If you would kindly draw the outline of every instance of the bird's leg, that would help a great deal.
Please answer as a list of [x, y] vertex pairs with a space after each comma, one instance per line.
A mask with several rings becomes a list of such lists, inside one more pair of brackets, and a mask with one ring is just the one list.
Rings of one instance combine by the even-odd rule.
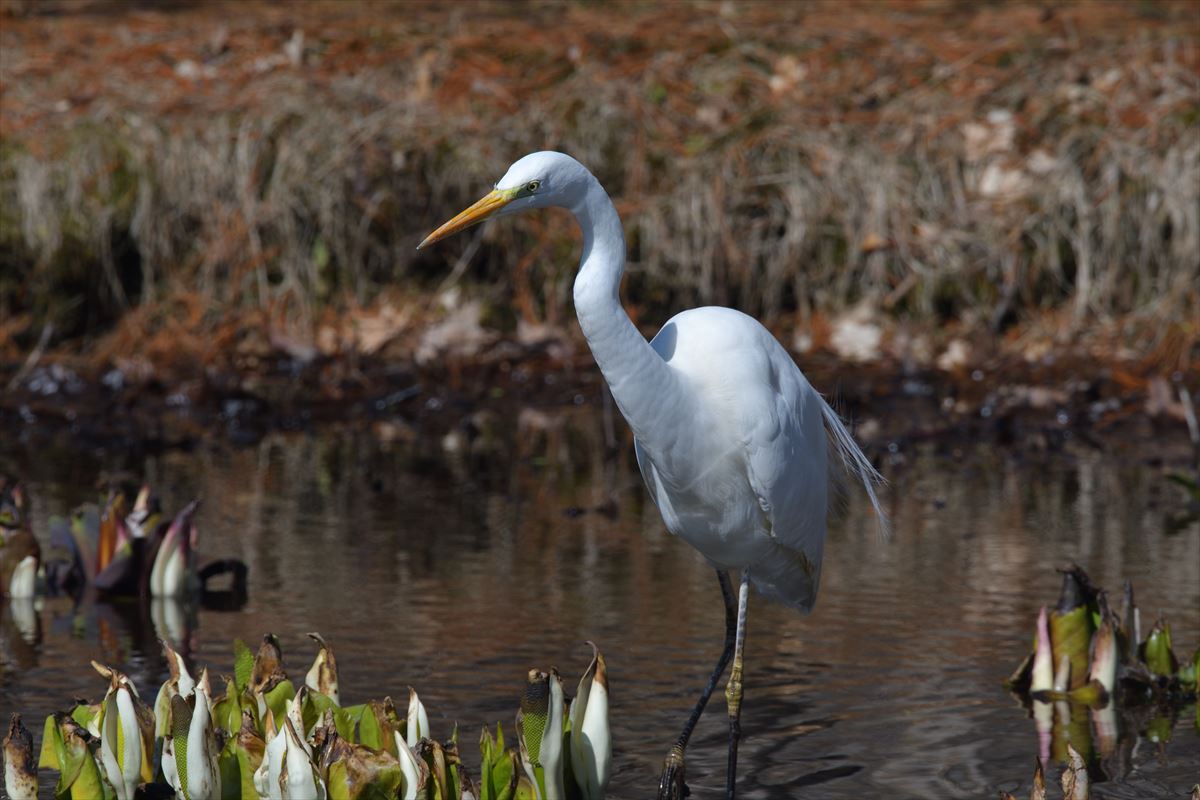
[[740, 723], [741, 704], [743, 696], [743, 655], [745, 640], [750, 574], [747, 568], [742, 575], [739, 595], [733, 665], [726, 691], [730, 736], [729, 745], [726, 790], [727, 800], [734, 800], [736, 793], [736, 771], [738, 746], [741, 734]]
[[720, 657], [703, 692], [694, 707], [678, 739], [665, 760], [657, 800], [677, 800], [687, 794], [684, 782], [684, 753], [691, 736], [734, 651], [736, 631], [736, 609], [731, 582], [726, 571], [716, 570], [725, 607], [726, 627], [725, 643]]
[[677, 745], [680, 750], [685, 749], [711, 695], [714, 691], [734, 652], [736, 632], [736, 609], [731, 582], [727, 573], [721, 570], [717, 570], [725, 608], [726, 635], [723, 650], [706, 686], [695, 706], [677, 741]]

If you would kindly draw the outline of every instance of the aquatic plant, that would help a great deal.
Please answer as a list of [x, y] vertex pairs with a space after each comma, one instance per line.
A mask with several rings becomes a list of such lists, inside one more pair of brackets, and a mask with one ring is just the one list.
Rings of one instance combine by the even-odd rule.
[[604, 796], [610, 775], [611, 757], [611, 735], [608, 724], [608, 695], [606, 666], [602, 655], [594, 643], [589, 642], [593, 649], [593, 659], [580, 681], [575, 697], [571, 702], [569, 718], [570, 730], [570, 761], [572, 772], [585, 800], [597, 800]]
[[5, 789], [10, 800], [37, 800], [37, 777], [33, 749], [32, 737], [21, 721], [21, 714], [12, 713], [9, 730], [3, 742], [3, 751], [5, 767]]
[[1133, 739], [1140, 735], [1157, 744], [1168, 741], [1179, 712], [1190, 703], [1197, 703], [1196, 729], [1200, 733], [1200, 647], [1189, 662], [1182, 663], [1173, 650], [1170, 627], [1165, 619], [1158, 619], [1143, 640], [1141, 634], [1141, 620], [1131, 584], [1126, 580], [1119, 610], [1110, 609], [1107, 592], [1093, 585], [1084, 570], [1074, 564], [1064, 569], [1059, 601], [1051, 608], [1042, 607], [1036, 620], [1033, 650], [1005, 683], [1029, 710], [1039, 733], [1039, 765], [1053, 759], [1070, 765], [1076, 757], [1116, 779], [1128, 772]]
[[1058, 602], [1052, 609], [1042, 608], [1037, 621], [1033, 650], [1006, 682], [1010, 688], [1041, 701], [1073, 701], [1102, 706], [1123, 688], [1125, 692], [1139, 691], [1148, 696], [1190, 695], [1196, 688], [1194, 669], [1182, 668], [1172, 649], [1170, 627], [1165, 619], [1158, 619], [1144, 641], [1140, 637], [1140, 611], [1135, 604], [1132, 584], [1125, 582], [1120, 612], [1114, 612], [1109, 606], [1106, 592], [1094, 586], [1081, 567], [1074, 565], [1062, 570], [1063, 582]]
[[[459, 755], [457, 727], [448, 741], [433, 740], [427, 709], [412, 687], [402, 716], [390, 697], [351, 706], [340, 705], [336, 659], [327, 641], [313, 633], [318, 651], [298, 690], [287, 676], [278, 638], [267, 633], [254, 655], [243, 642], [235, 640], [233, 673], [221, 694], [212, 694], [207, 667], [195, 679], [182, 657], [167, 643], [162, 644], [169, 671], [151, 710], [143, 704], [130, 680], [116, 669], [92, 664], [110, 683], [104, 699], [96, 704], [82, 703], [47, 717], [38, 766], [59, 771], [55, 798], [123, 800], [150, 788], [188, 800], [241, 796], [288, 800], [380, 800], [387, 798], [414, 800], [594, 800], [603, 797], [611, 769], [607, 676], [603, 655], [596, 647], [569, 711], [557, 671], [532, 670], [517, 716], [518, 747], [506, 747], [502, 729], [484, 730], [480, 740], [481, 766], [478, 786], [466, 772]], [[15, 716], [5, 745], [9, 794], [23, 799], [21, 786], [36, 785], [30, 738]]]
[[153, 773], [153, 741], [154, 721], [152, 713], [140, 700], [135, 686], [123, 673], [93, 661], [92, 666], [103, 676], [110, 680], [110, 686], [95, 718], [95, 726], [99, 733], [102, 776], [114, 789], [117, 800], [132, 800], [138, 784], [151, 780]]
[[[1067, 768], [1063, 771], [1060, 782], [1062, 787], [1064, 800], [1090, 800], [1090, 780], [1083, 759], [1073, 747], [1067, 744], [1068, 760]], [[1047, 793], [1043, 763], [1038, 757], [1035, 768], [1030, 796], [1030, 800], [1046, 800]], [[1013, 794], [1001, 791], [1000, 800], [1017, 800]]]
[[[200, 565], [196, 551], [199, 535], [196, 521], [200, 501], [194, 500], [171, 518], [165, 517], [151, 486], [142, 484], [129, 510], [128, 501], [133, 493], [117, 483], [109, 486], [102, 505], [88, 502], [75, 509], [67, 520], [58, 516], [50, 519], [50, 542], [45, 557], [30, 527], [21, 484], [0, 476], [0, 595], [29, 598], [40, 592], [76, 594], [89, 586], [105, 597], [186, 598], [211, 596], [226, 606], [238, 606], [245, 602], [247, 565], [234, 559], [216, 559]], [[231, 575], [231, 587], [224, 591], [209, 591], [214, 577]]]
[[0, 474], [0, 597], [29, 598], [35, 595], [36, 577], [41, 561], [41, 551], [39, 543], [30, 530], [25, 491], [20, 482]]
[[557, 671], [552, 668], [549, 674], [535, 669], [529, 671], [527, 684], [516, 720], [516, 728], [522, 767], [535, 791], [538, 800], [561, 800], [564, 796], [562, 731], [564, 723], [564, 709], [562, 681]]

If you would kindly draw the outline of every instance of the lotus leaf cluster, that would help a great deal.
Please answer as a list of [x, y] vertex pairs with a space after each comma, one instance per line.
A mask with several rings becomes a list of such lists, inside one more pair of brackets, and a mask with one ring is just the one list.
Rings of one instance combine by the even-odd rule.
[[[152, 702], [147, 704], [128, 677], [115, 668], [92, 662], [108, 686], [100, 703], [82, 702], [46, 718], [38, 767], [59, 773], [53, 796], [59, 800], [130, 800], [152, 796], [199, 800], [233, 797], [293, 800], [597, 800], [604, 797], [611, 769], [607, 676], [603, 655], [593, 646], [593, 657], [569, 705], [557, 670], [531, 671], [516, 720], [517, 745], [507, 748], [502, 728], [484, 729], [480, 740], [481, 768], [478, 783], [468, 775], [460, 758], [457, 726], [445, 742], [433, 738], [428, 712], [413, 688], [400, 707], [389, 697], [351, 706], [342, 706], [336, 659], [326, 640], [313, 632], [318, 651], [303, 679], [294, 683], [285, 670], [279, 640], [268, 633], [254, 654], [242, 641], [235, 641], [233, 670], [218, 691], [207, 667], [196, 673], [168, 643], [162, 643], [169, 673]], [[37, 796], [32, 739], [15, 714], [5, 741], [6, 791], [18, 800]]]
[[1188, 660], [1179, 659], [1173, 648], [1170, 625], [1163, 617], [1154, 622], [1143, 639], [1141, 613], [1135, 602], [1132, 584], [1125, 582], [1118, 607], [1110, 605], [1107, 593], [1094, 585], [1080, 566], [1065, 567], [1059, 600], [1053, 608], [1042, 607], [1037, 618], [1032, 651], [1005, 683], [1034, 717], [1039, 737], [1039, 763], [1049, 763], [1050, 759], [1070, 765], [1077, 756], [1097, 773], [1116, 780], [1129, 772], [1133, 748], [1139, 736], [1161, 745], [1170, 740], [1176, 719], [1190, 702], [1196, 705], [1196, 729], [1200, 732], [1200, 647]]

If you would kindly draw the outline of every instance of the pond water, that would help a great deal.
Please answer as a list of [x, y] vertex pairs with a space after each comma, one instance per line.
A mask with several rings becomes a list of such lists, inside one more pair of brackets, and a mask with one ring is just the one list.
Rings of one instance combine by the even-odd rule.
[[[528, 667], [558, 665], [570, 694], [589, 659], [588, 639], [598, 642], [609, 662], [615, 757], [610, 797], [651, 797], [662, 761], [720, 649], [724, 621], [715, 574], [687, 545], [666, 533], [642, 486], [628, 442], [607, 448], [604, 416], [586, 407], [476, 419], [475, 434], [423, 437], [400, 425], [273, 437], [246, 448], [211, 443], [191, 450], [153, 454], [24, 446], [18, 436], [0, 443], [0, 466], [24, 476], [34, 502], [34, 531], [45, 539], [49, 518], [92, 498], [100, 471], [128, 470], [157, 486], [168, 511], [199, 495], [201, 551], [208, 557], [237, 557], [249, 565], [249, 603], [238, 612], [47, 598], [32, 610], [2, 609], [0, 712], [21, 711], [38, 740], [45, 714], [103, 690], [89, 658], [121, 666], [151, 698], [167, 673], [155, 637], [167, 637], [196, 664], [230, 673], [235, 636], [255, 646], [265, 631], [281, 636], [286, 666], [299, 679], [314, 654], [305, 632], [320, 631], [336, 650], [344, 704], [418, 689], [440, 739], [460, 725], [465, 759], [475, 774], [479, 728], [485, 723], [511, 725]], [[1161, 611], [1169, 617], [1181, 657], [1200, 643], [1200, 524], [1172, 530], [1173, 490], [1157, 467], [1090, 452], [1037, 457], [959, 443], [902, 450], [885, 468], [895, 536], [881, 543], [861, 497], [852, 493], [830, 530], [819, 601], [807, 618], [750, 597], [739, 796], [745, 798], [992, 798], [1001, 789], [1027, 794], [1039, 741], [1033, 720], [1001, 684], [1027, 651], [1039, 605], [1054, 603], [1060, 580], [1053, 567], [1077, 560], [1102, 587], [1133, 579], [1145, 626]], [[1200, 776], [1194, 707], [1170, 724], [1170, 741], [1157, 745], [1139, 735], [1144, 722], [1122, 722], [1127, 774], [1095, 786], [1094, 798], [1181, 797]], [[726, 735], [723, 696], [718, 692], [692, 740], [686, 768], [694, 799], [722, 797]]]

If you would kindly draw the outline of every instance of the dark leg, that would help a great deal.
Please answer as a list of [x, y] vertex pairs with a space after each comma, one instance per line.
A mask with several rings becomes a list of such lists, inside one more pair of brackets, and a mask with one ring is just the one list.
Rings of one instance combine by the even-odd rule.
[[737, 750], [741, 734], [740, 725], [741, 704], [743, 695], [743, 653], [744, 649], [750, 575], [748, 569], [743, 572], [739, 594], [733, 666], [726, 690], [730, 734], [726, 790], [727, 800], [734, 800], [736, 793], [736, 780]]
[[724, 648], [705, 688], [693, 709], [678, 739], [665, 760], [657, 800], [677, 800], [688, 794], [684, 784], [684, 752], [692, 734], [734, 651], [736, 632], [736, 607], [730, 579], [724, 571], [716, 570], [725, 606], [726, 630]]

